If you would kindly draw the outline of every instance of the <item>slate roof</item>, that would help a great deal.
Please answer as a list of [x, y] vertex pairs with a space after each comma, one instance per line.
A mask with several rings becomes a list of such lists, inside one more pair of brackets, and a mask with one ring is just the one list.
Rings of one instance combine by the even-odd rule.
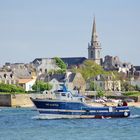
[[137, 70], [135, 71], [140, 71], [140, 66], [135, 66], [133, 67]]
[[60, 82], [64, 82], [66, 76], [64, 75], [66, 74], [55, 74], [47, 76], [46, 76], [44, 81], [47, 82], [53, 80], [51, 79], [55, 79]]
[[69, 82], [73, 82], [74, 79], [76, 75], [76, 73], [71, 73], [69, 76]]
[[65, 58], [61, 58], [64, 62], [65, 63], [69, 66], [68, 67], [75, 65], [79, 65], [83, 63], [87, 58], [83, 57], [67, 57]]
[[[60, 59], [64, 60], [62, 61], [68, 65], [68, 67], [72, 66], [76, 66], [81, 64], [88, 58], [82, 57], [65, 57]], [[33, 64], [39, 63], [43, 60], [41, 59], [48, 59], [46, 58], [37, 58], [32, 61]], [[52, 57], [52, 59], [53, 59], [53, 58]]]
[[20, 78], [24, 78], [27, 79], [25, 78], [30, 79], [31, 77], [31, 76], [27, 69], [22, 69], [18, 68], [20, 69], [16, 69], [15, 68], [14, 73], [16, 76], [16, 77]]
[[[60, 82], [64, 82], [66, 79], [66, 74], [52, 74], [54, 75], [46, 76], [44, 81], [47, 82], [53, 80], [51, 79], [55, 79]], [[73, 81], [75, 77], [76, 73], [71, 73], [68, 78], [69, 83], [70, 82], [74, 82]]]
[[41, 62], [42, 60], [42, 58], [37, 58], [33, 60], [32, 63]]

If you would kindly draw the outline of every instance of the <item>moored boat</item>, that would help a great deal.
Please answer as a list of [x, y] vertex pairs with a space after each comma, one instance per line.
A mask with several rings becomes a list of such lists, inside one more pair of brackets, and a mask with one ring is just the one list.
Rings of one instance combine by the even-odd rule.
[[78, 95], [80, 94], [74, 95], [73, 95], [71, 91], [68, 91], [64, 84], [63, 87], [63, 88], [54, 92], [55, 98], [56, 99], [35, 99], [31, 98], [32, 101], [41, 115], [45, 115], [46, 118], [51, 119], [70, 118], [113, 118], [122, 117], [126, 117], [130, 116], [130, 111], [128, 106], [94, 106], [88, 105], [85, 101], [85, 97]]

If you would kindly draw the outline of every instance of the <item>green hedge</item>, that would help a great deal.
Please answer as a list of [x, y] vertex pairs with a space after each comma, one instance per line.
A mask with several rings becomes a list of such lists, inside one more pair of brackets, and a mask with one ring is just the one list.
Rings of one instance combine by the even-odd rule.
[[25, 92], [25, 91], [22, 87], [10, 84], [8, 84], [0, 83], [0, 92], [5, 93], [21, 93]]
[[140, 92], [127, 92], [123, 93], [123, 95], [128, 96], [140, 96]]

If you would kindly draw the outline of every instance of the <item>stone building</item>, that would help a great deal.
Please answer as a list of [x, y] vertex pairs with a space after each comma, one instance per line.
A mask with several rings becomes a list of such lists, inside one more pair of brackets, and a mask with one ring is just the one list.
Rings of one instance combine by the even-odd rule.
[[93, 81], [95, 85], [95, 88], [96, 90], [101, 89], [107, 91], [121, 91], [121, 81], [119, 80], [115, 80], [112, 75], [99, 75], [95, 77], [90, 79], [88, 83], [87, 81], [87, 89], [89, 89], [90, 82]]
[[[84, 92], [86, 87], [86, 84], [84, 79], [80, 73], [76, 73], [68, 72], [64, 74], [58, 74], [46, 75], [44, 81], [47, 82], [48, 82], [53, 85], [53, 89], [51, 90], [54, 90], [59, 89], [59, 85], [64, 83], [65, 82], [68, 88], [68, 89], [73, 90], [81, 90], [79, 91]], [[44, 78], [44, 75], [43, 76]]]
[[127, 73], [132, 72], [133, 68], [132, 64], [131, 63], [127, 63], [121, 62], [118, 56], [115, 56], [115, 57], [107, 55], [108, 56], [105, 56], [104, 60], [103, 65], [102, 65], [105, 70], [108, 71], [115, 71], [113, 70], [120, 72], [124, 73], [125, 74], [129, 74]]
[[59, 70], [60, 69], [56, 64], [55, 60], [52, 58], [37, 58], [32, 62], [31, 63], [31, 64], [35, 69], [37, 73], [37, 75], [40, 75], [44, 73], [47, 73], [52, 70]]
[[0, 71], [0, 83], [11, 84], [17, 84], [18, 82], [18, 78], [12, 73], [14, 72], [6, 72], [2, 71], [1, 73]]

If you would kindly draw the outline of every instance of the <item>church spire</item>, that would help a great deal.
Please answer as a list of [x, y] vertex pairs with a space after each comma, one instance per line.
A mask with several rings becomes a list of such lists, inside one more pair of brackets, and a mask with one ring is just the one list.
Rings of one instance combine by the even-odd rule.
[[96, 23], [95, 18], [94, 16], [92, 31], [91, 41], [88, 46], [88, 59], [94, 60], [96, 63], [100, 65], [101, 63], [101, 55], [100, 57], [101, 53], [101, 49], [100, 42], [99, 42], [96, 30]]
[[94, 18], [92, 31], [91, 44], [92, 44], [97, 41], [98, 35], [97, 37], [96, 28], [96, 24], [95, 15]]

